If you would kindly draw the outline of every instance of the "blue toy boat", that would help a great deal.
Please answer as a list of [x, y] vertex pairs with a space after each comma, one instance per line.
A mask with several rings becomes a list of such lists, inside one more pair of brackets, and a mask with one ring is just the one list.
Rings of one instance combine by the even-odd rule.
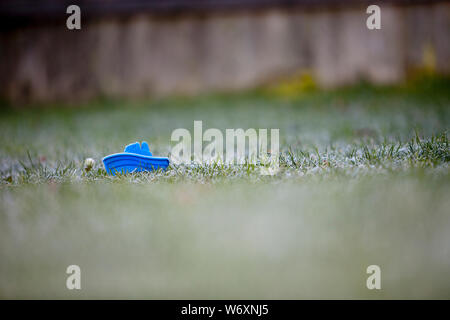
[[137, 142], [126, 146], [124, 152], [109, 155], [103, 158], [103, 163], [108, 174], [114, 175], [117, 173], [123, 174], [136, 172], [156, 170], [160, 168], [164, 170], [169, 166], [169, 159], [164, 157], [154, 157], [150, 151], [147, 142], [143, 141], [141, 145]]

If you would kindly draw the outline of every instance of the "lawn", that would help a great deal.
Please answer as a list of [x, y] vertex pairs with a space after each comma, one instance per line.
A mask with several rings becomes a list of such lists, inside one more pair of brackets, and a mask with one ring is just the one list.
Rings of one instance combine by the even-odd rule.
[[[249, 298], [450, 298], [450, 153], [447, 132], [450, 125], [450, 82], [446, 78], [392, 87], [375, 87], [364, 84], [337, 90], [307, 92], [289, 97], [262, 90], [240, 93], [211, 94], [194, 97], [174, 97], [141, 101], [101, 100], [70, 107], [62, 105], [4, 108], [0, 114], [0, 298]], [[202, 120], [204, 128], [280, 128], [280, 171], [274, 176], [262, 176], [255, 165], [208, 165], [170, 166], [167, 171], [110, 177], [106, 174], [101, 161], [102, 156], [121, 151], [127, 143], [147, 140], [154, 155], [168, 156], [172, 145], [170, 135], [174, 129], [185, 128], [193, 132], [193, 120]], [[66, 290], [66, 267], [72, 264], [80, 265], [82, 275], [82, 290]], [[382, 290], [368, 290], [366, 267], [373, 264], [381, 266]], [[87, 173], [82, 162], [89, 157], [96, 159], [95, 167]]]

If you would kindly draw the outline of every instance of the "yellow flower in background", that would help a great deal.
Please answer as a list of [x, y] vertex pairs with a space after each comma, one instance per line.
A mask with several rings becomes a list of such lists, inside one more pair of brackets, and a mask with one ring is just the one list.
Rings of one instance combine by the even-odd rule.
[[300, 74], [280, 82], [272, 88], [271, 92], [278, 96], [286, 98], [294, 98], [307, 93], [313, 92], [317, 90], [317, 85], [311, 73], [307, 72], [303, 72]]
[[429, 43], [427, 43], [424, 47], [423, 51], [423, 55], [422, 59], [424, 71], [426, 71], [430, 73], [434, 73], [436, 69], [436, 55], [435, 51], [434, 46]]

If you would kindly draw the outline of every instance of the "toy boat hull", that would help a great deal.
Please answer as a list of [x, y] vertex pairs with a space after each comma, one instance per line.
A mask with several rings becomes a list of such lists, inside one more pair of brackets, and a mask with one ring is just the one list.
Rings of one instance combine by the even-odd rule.
[[169, 159], [164, 157], [160, 157], [148, 156], [143, 155], [124, 152], [125, 153], [120, 153], [109, 155], [103, 158], [103, 162], [106, 170], [108, 174], [114, 175], [117, 173], [122, 174], [145, 171], [149, 171], [161, 169], [165, 170], [169, 164]]

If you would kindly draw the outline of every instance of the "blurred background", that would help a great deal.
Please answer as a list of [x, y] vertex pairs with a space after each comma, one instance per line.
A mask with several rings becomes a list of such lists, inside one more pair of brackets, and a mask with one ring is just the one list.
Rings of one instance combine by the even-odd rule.
[[[450, 73], [450, 5], [449, 1], [394, 0], [378, 2], [361, 0], [340, 1], [332, 0], [172, 0], [168, 1], [146, 0], [91, 0], [77, 1], [41, 0], [38, 5], [33, 0], [5, 0], [0, 3], [1, 34], [0, 39], [0, 97], [12, 103], [61, 101], [74, 102], [101, 97], [149, 97], [176, 94], [195, 94], [210, 91], [230, 91], [252, 88], [288, 81], [293, 90], [313, 85], [332, 87], [350, 84], [363, 80], [378, 84], [397, 84], [416, 72]], [[366, 9], [369, 4], [381, 5], [381, 30], [369, 30], [366, 26], [367, 14]], [[81, 9], [81, 30], [66, 29], [67, 7], [71, 4], [78, 4]]]
[[[84, 0], [2, 0], [0, 10], [0, 298], [188, 298], [279, 299], [320, 298], [448, 299], [450, 295], [450, 144], [447, 133], [450, 126], [450, 1], [222, 0]], [[203, 120], [203, 128], [280, 129], [280, 170], [275, 176], [261, 176], [259, 166], [207, 164], [171, 165], [167, 171], [108, 177], [101, 159], [136, 141], [147, 141], [154, 156], [169, 156], [172, 147], [171, 134], [177, 127], [193, 131], [194, 120]], [[66, 290], [66, 266], [78, 264], [82, 271], [82, 290]], [[375, 264], [382, 269], [382, 290], [368, 290], [366, 268]], [[77, 3], [81, 9], [81, 30], [66, 29], [67, 7]], [[368, 4], [381, 6], [381, 30], [367, 30]], [[94, 158], [95, 164], [90, 170], [83, 165], [86, 158]]]

